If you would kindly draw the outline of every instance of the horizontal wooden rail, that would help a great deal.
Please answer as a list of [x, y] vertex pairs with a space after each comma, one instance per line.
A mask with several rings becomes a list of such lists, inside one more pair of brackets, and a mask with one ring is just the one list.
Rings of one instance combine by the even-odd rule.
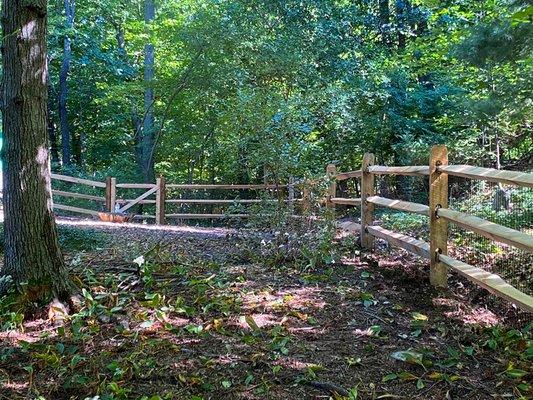
[[362, 171], [360, 170], [356, 170], [358, 171], [353, 171], [338, 173], [336, 174], [335, 179], [339, 181], [348, 179], [352, 178], [361, 177], [362, 175]]
[[446, 165], [438, 168], [438, 171], [447, 173], [449, 175], [463, 177], [472, 179], [483, 180], [514, 185], [529, 187], [533, 187], [533, 173], [501, 170], [464, 165]]
[[404, 166], [406, 167], [398, 166], [391, 166], [393, 167], [375, 165], [368, 168], [368, 171], [373, 174], [382, 175], [396, 175], [419, 176], [429, 176], [429, 166]]
[[422, 215], [429, 216], [429, 207], [425, 205], [417, 203], [410, 202], [390, 199], [378, 196], [372, 196], [367, 198], [367, 201], [373, 204], [380, 206], [398, 210]]
[[183, 214], [166, 214], [165, 216], [166, 218], [187, 219], [209, 219], [230, 218], [247, 218], [251, 216], [248, 214], [197, 214], [185, 213]]
[[533, 253], [533, 236], [510, 228], [505, 227], [495, 223], [464, 213], [444, 208], [437, 209], [437, 216], [445, 219], [459, 226], [495, 241], [507, 244], [529, 252]]
[[106, 201], [105, 197], [99, 196], [90, 195], [79, 193], [70, 192], [57, 190], [52, 190], [52, 194], [59, 196], [67, 197], [78, 198], [96, 201], [100, 201], [104, 202]]
[[521, 308], [529, 312], [533, 312], [533, 297], [530, 296], [520, 291], [508, 283], [499, 276], [479, 268], [470, 265], [445, 255], [439, 255], [439, 261], [451, 268], [451, 269], [494, 294], [504, 298], [514, 303]]
[[[466, 278], [496, 295], [512, 302], [524, 310], [529, 312], [533, 312], [533, 297], [530, 296], [520, 291], [508, 283], [499, 276], [457, 260], [449, 256], [440, 254], [438, 255], [439, 261]], [[378, 226], [368, 226], [367, 231], [372, 235], [384, 239], [392, 245], [399, 247], [427, 259], [431, 258], [429, 244], [425, 242], [406, 235], [390, 231]], [[337, 227], [351, 231], [356, 231], [360, 225], [345, 221], [337, 223]], [[350, 224], [354, 225], [356, 229], [349, 229]]]
[[53, 207], [54, 209], [67, 211], [92, 215], [98, 216], [99, 212], [97, 211], [80, 208], [76, 207], [58, 204], [54, 203]]
[[361, 199], [359, 198], [337, 198], [335, 197], [330, 199], [330, 202], [334, 204], [350, 205], [359, 206], [361, 205]]
[[96, 181], [79, 178], [75, 177], [62, 175], [58, 174], [51, 174], [51, 178], [57, 180], [68, 182], [81, 184], [89, 186], [104, 188], [106, 187], [106, 184], [103, 182]]
[[[266, 200], [258, 199], [170, 199], [166, 200], [167, 203], [188, 204], [258, 204], [266, 202], [269, 203], [277, 203], [279, 200], [271, 199], [264, 199]], [[292, 201], [300, 201], [300, 199], [296, 199]], [[282, 200], [286, 202], [289, 200]]]
[[147, 183], [117, 183], [116, 186], [117, 188], [134, 189], [150, 189], [155, 187], [156, 185], [155, 184]]
[[430, 256], [430, 251], [429, 244], [425, 242], [409, 236], [391, 231], [378, 226], [368, 226], [367, 229], [370, 234], [376, 237], [382, 238], [388, 242], [393, 245], [404, 249], [408, 251], [418, 255], [429, 260]]
[[176, 189], [199, 190], [212, 189], [233, 190], [256, 189], [273, 189], [284, 188], [288, 185], [279, 185], [271, 184], [267, 185], [261, 184], [167, 184], [166, 187], [168, 189]]

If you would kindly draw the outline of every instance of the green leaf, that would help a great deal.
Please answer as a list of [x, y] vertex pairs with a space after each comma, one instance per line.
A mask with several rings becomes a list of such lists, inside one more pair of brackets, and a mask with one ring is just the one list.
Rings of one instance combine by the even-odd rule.
[[249, 327], [254, 331], [256, 331], [260, 330], [259, 326], [256, 323], [252, 316], [247, 315], [244, 318]]
[[527, 375], [527, 372], [523, 370], [517, 369], [510, 369], [506, 371], [505, 370], [506, 375], [511, 378], [514, 379], [519, 379]]
[[416, 364], [423, 366], [423, 354], [412, 351], [397, 351], [392, 354], [391, 357], [397, 360], [409, 363]]
[[394, 380], [398, 378], [398, 375], [394, 373], [392, 373], [387, 375], [382, 378], [382, 382], [388, 382]]
[[254, 376], [252, 374], [248, 374], [245, 380], [245, 385], [249, 385], [254, 379]]
[[227, 388], [231, 387], [231, 382], [227, 380], [225, 380], [221, 382], [222, 387], [227, 389]]
[[398, 378], [402, 380], [403, 381], [410, 381], [418, 379], [419, 378], [415, 375], [409, 372], [402, 372], [398, 374]]

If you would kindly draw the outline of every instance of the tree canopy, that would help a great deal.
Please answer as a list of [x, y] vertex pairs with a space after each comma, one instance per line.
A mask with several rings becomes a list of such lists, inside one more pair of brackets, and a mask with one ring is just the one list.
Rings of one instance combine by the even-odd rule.
[[[442, 142], [458, 150], [455, 156], [463, 162], [475, 160], [486, 166], [518, 166], [530, 163], [531, 125], [531, 8], [526, 1], [359, 1], [323, 0], [301, 2], [297, 1], [199, 0], [155, 2], [155, 21], [146, 25], [142, 0], [107, 0], [95, 3], [77, 0], [73, 26], [67, 25], [63, 1], [51, 1], [49, 48], [52, 129], [59, 126], [58, 93], [65, 37], [71, 38], [72, 58], [68, 81], [68, 122], [72, 133], [71, 144], [74, 168], [85, 172], [112, 172], [119, 176], [137, 177], [143, 122], [153, 112], [153, 155], [156, 171], [178, 181], [261, 182], [264, 172], [270, 179], [319, 172], [327, 162], [336, 162], [346, 169], [356, 168], [364, 151], [373, 151], [382, 162], [415, 164], [426, 161], [428, 147]], [[155, 47], [155, 75], [151, 82], [144, 81], [144, 47], [149, 41]], [[147, 86], [154, 91], [153, 103], [148, 109], [142, 104]]]

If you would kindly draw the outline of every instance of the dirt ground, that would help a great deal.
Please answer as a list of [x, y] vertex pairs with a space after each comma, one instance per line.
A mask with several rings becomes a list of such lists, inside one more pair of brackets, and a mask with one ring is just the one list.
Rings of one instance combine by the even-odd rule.
[[374, 253], [362, 253], [350, 242], [342, 244], [344, 256], [328, 269], [294, 269], [286, 265], [268, 266], [250, 256], [252, 240], [248, 234], [221, 228], [176, 228], [161, 230], [145, 227], [89, 226], [83, 227], [108, 239], [88, 249], [68, 251], [67, 256], [77, 284], [84, 289], [81, 311], [69, 317], [64, 327], [44, 316], [16, 324], [0, 330], [0, 399], [123, 399], [127, 398], [166, 399], [480, 399], [531, 398], [531, 333], [526, 329], [532, 318], [461, 279], [452, 277], [449, 291], [439, 293], [430, 288], [426, 263], [404, 252], [385, 248]]

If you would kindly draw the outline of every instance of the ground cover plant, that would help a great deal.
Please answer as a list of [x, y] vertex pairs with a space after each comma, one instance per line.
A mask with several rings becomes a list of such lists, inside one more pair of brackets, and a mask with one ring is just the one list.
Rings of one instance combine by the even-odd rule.
[[[256, 232], [200, 228], [152, 232], [149, 239], [135, 228], [104, 228], [100, 234], [108, 239], [107, 245], [68, 252], [66, 256], [82, 292], [78, 310], [61, 321], [50, 321], [47, 315], [22, 315], [5, 299], [1, 307], [0, 381], [2, 398], [56, 398], [149, 399], [244, 399], [331, 398], [340, 399], [417, 398], [428, 399], [453, 398], [527, 398], [532, 394], [530, 382], [532, 351], [531, 320], [511, 307], [460, 280], [454, 281], [449, 291], [437, 295], [429, 285], [424, 263], [400, 251], [387, 255], [361, 253], [351, 237], [335, 241], [338, 259], [314, 266], [304, 259], [286, 259], [264, 255], [263, 262], [250, 258], [250, 246], [263, 246]], [[85, 236], [84, 231], [68, 227], [70, 236]]]

